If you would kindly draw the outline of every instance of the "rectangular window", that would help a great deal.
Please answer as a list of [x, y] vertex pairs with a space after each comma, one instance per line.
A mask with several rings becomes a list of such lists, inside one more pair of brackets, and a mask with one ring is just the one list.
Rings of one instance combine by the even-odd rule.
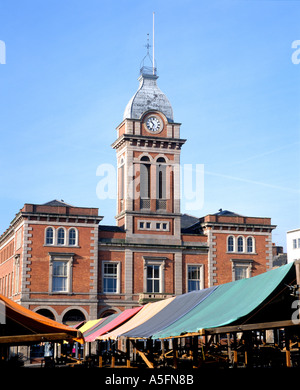
[[160, 266], [158, 265], [148, 265], [147, 268], [147, 292], [150, 293], [159, 293], [160, 291]]
[[189, 265], [188, 268], [188, 292], [190, 292], [196, 290], [200, 290], [200, 284], [201, 280], [200, 275], [200, 270], [201, 266], [197, 265]]
[[235, 280], [237, 280], [244, 279], [248, 277], [248, 267], [246, 266], [236, 266], [235, 269]]
[[53, 264], [52, 285], [52, 291], [55, 292], [66, 292], [67, 290], [67, 281], [68, 277], [67, 272], [67, 262], [65, 261], [54, 261]]
[[149, 229], [151, 228], [151, 223], [150, 222], [146, 222], [146, 228]]
[[293, 249], [296, 249], [297, 247], [297, 240], [295, 239], [293, 239]]
[[108, 263], [104, 263], [103, 268], [103, 292], [106, 293], [117, 293], [118, 291], [118, 263], [106, 262]]
[[298, 238], [298, 248], [300, 248], [300, 238]]
[[142, 230], [144, 227], [144, 222], [140, 222], [139, 225], [139, 226]]

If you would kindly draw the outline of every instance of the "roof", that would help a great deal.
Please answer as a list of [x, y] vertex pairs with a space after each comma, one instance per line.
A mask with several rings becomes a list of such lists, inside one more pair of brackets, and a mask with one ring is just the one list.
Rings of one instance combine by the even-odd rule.
[[220, 210], [216, 213], [212, 215], [216, 215], [229, 216], [242, 216], [242, 215], [232, 212], [233, 211], [218, 209]]
[[114, 225], [99, 225], [99, 230], [103, 231], [116, 232], [125, 232], [124, 228], [122, 227], [121, 227]]
[[194, 216], [192, 216], [188, 214], [181, 214], [181, 228], [184, 229], [189, 227], [193, 225], [198, 222], [199, 222], [199, 218]]
[[143, 113], [149, 110], [156, 110], [162, 112], [167, 118], [169, 122], [173, 122], [173, 110], [171, 104], [166, 96], [159, 88], [156, 81], [158, 77], [157, 75], [142, 74], [138, 79], [140, 83], [137, 91], [130, 100], [127, 105], [124, 112], [123, 119], [140, 119]]
[[64, 202], [63, 200], [59, 201], [60, 200], [54, 200], [50, 201], [41, 205], [46, 206], [53, 206], [70, 207], [76, 207], [74, 206], [73, 206]]

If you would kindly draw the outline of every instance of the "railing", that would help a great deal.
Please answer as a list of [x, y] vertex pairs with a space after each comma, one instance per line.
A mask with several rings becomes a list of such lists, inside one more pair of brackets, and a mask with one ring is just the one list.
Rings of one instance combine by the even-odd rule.
[[140, 293], [139, 296], [139, 303], [142, 304], [149, 302], [152, 302], [161, 300], [174, 296], [174, 294], [166, 293]]
[[157, 68], [155, 66], [154, 68], [149, 66], [142, 66], [140, 69], [140, 74], [143, 75], [143, 74], [146, 75], [152, 75], [156, 76], [157, 72]]

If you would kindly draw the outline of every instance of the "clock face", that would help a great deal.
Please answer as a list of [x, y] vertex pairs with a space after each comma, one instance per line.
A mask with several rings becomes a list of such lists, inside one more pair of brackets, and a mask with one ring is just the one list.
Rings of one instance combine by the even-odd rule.
[[158, 118], [154, 116], [149, 116], [146, 122], [146, 125], [148, 130], [154, 132], [159, 131], [161, 127], [161, 122]]

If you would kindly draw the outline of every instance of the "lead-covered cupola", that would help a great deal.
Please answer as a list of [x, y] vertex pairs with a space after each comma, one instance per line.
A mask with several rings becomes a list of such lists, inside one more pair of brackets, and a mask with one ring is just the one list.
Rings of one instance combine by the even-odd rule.
[[156, 67], [146, 66], [145, 63], [148, 57], [152, 62], [149, 51], [141, 63], [139, 81], [139, 87], [137, 91], [129, 101], [126, 107], [123, 115], [123, 119], [140, 119], [144, 113], [151, 110], [158, 111], [164, 114], [169, 122], [173, 123], [173, 109], [167, 97], [160, 89], [157, 84], [158, 75], [157, 77]]

